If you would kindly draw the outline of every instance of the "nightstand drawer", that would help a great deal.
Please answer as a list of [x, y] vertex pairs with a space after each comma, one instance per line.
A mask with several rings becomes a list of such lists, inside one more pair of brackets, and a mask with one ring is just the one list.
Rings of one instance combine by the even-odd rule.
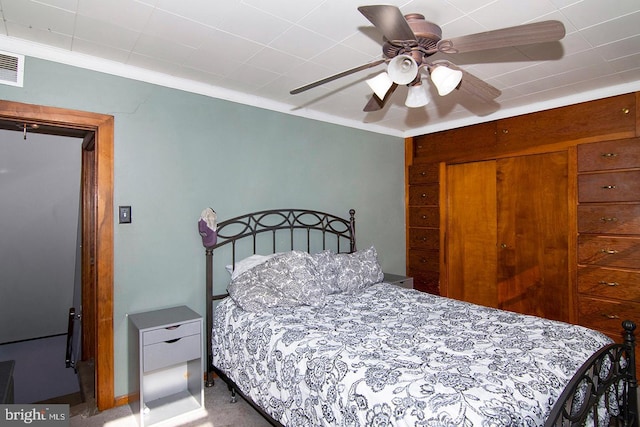
[[198, 321], [185, 323], [170, 327], [157, 329], [149, 331], [143, 333], [143, 345], [147, 345], [174, 340], [183, 337], [200, 333], [200, 322]]
[[201, 334], [197, 334], [184, 337], [173, 340], [161, 342], [144, 346], [143, 363], [143, 371], [147, 372], [169, 366], [186, 361], [196, 359], [201, 357]]

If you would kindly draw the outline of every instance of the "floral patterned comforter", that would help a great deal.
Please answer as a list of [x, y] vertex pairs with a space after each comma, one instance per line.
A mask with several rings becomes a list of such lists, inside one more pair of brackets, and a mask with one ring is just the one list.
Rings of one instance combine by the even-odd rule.
[[370, 286], [357, 295], [341, 293], [329, 295], [323, 307], [304, 306], [266, 309], [259, 313], [245, 312], [228, 297], [220, 303], [214, 314], [213, 343], [213, 364], [233, 380], [241, 391], [282, 424], [293, 427], [306, 426], [541, 426], [559, 394], [577, 369], [591, 354], [612, 340], [599, 333], [582, 327], [484, 307], [381, 283]]

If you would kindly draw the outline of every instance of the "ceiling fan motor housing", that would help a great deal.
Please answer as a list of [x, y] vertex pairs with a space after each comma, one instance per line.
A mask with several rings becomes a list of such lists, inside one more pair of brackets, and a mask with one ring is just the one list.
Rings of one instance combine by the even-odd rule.
[[[386, 58], [391, 59], [401, 54], [407, 54], [413, 57], [419, 65], [421, 64], [423, 56], [430, 56], [423, 52], [430, 51], [436, 52], [437, 43], [442, 39], [442, 31], [440, 27], [432, 22], [426, 21], [424, 15], [417, 13], [413, 13], [403, 16], [411, 29], [415, 35], [416, 40], [399, 41], [397, 40], [390, 41], [386, 40], [383, 46], [383, 54]], [[416, 51], [414, 47], [420, 47], [422, 51]]]

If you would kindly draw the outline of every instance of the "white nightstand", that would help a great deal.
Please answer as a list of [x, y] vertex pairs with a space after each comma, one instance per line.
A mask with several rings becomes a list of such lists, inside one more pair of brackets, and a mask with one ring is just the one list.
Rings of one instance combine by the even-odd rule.
[[204, 364], [202, 353], [202, 317], [186, 306], [177, 307], [129, 315], [129, 345], [131, 393], [138, 394], [139, 400], [134, 398], [130, 404], [142, 427], [163, 421], [197, 410], [204, 409], [204, 391], [203, 386]]
[[384, 273], [384, 277], [383, 282], [390, 283], [401, 287], [413, 289], [413, 278], [405, 276], [392, 274]]

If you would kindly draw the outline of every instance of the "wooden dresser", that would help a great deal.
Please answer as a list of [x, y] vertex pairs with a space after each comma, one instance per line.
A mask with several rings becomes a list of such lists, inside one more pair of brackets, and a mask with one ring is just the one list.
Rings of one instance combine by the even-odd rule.
[[640, 110], [640, 93], [631, 93], [411, 138], [405, 140], [407, 213], [407, 273], [414, 277], [416, 289], [496, 307], [584, 325], [602, 331], [619, 341], [622, 319], [630, 318], [640, 325]]
[[578, 145], [578, 205], [577, 209], [578, 235], [578, 269], [577, 273], [578, 307], [578, 323], [603, 331], [612, 336], [618, 336], [620, 319], [638, 319], [640, 315], [640, 138], [627, 139]]

